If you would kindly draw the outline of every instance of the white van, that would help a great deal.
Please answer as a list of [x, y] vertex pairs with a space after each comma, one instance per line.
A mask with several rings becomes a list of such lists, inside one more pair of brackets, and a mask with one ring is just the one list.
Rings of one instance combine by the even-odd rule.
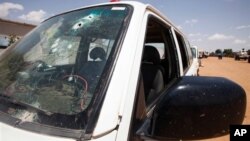
[[184, 35], [166, 18], [157, 10], [151, 6], [136, 2], [114, 2], [86, 7], [63, 13], [52, 17], [44, 21], [16, 44], [9, 47], [0, 57], [0, 141], [121, 141], [134, 140], [138, 141], [149, 140], [196, 139], [209, 138], [229, 133], [229, 124], [241, 124], [244, 118], [246, 105], [246, 96], [244, 90], [237, 84], [224, 78], [210, 77], [199, 77], [187, 76], [192, 74], [191, 66], [193, 59], [189, 44]]

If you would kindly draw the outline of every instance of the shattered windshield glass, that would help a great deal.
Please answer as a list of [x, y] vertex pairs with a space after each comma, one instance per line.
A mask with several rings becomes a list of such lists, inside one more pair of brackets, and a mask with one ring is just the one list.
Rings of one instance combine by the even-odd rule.
[[0, 110], [3, 112], [23, 121], [34, 122], [67, 128], [84, 129], [86, 124], [86, 119], [93, 99], [99, 92], [97, 89], [103, 74], [107, 73], [105, 68], [109, 68], [110, 61], [106, 61], [113, 55], [113, 48], [116, 48], [119, 39], [121, 35], [124, 23], [128, 16], [129, 10], [125, 5], [120, 6], [108, 6], [96, 7], [78, 10], [66, 13], [50, 18], [37, 27], [17, 44], [11, 47], [1, 56], [0, 65]]

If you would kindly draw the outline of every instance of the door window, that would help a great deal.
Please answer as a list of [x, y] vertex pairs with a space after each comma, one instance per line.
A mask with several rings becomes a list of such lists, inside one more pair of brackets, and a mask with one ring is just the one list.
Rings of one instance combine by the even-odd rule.
[[178, 66], [177, 55], [171, 31], [169, 26], [163, 22], [152, 16], [148, 20], [146, 32], [145, 37], [145, 42], [143, 52], [143, 56], [142, 58], [140, 71], [141, 71], [140, 77], [138, 85], [137, 98], [135, 106], [133, 121], [133, 132], [131, 140], [135, 140], [136, 136], [135, 133], [142, 122], [147, 116], [151, 116], [151, 112], [158, 100], [174, 81], [178, 77], [177, 66]]

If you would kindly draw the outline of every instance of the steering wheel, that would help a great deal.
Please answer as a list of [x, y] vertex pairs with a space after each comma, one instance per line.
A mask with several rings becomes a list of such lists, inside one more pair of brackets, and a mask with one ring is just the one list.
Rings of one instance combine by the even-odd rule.
[[84, 104], [85, 101], [83, 101], [87, 98], [85, 98], [87, 95], [88, 88], [88, 84], [87, 80], [83, 77], [78, 75], [65, 75], [63, 78], [63, 80], [68, 79], [69, 82], [72, 82], [77, 85], [77, 84], [79, 81], [79, 79], [81, 84], [82, 84], [84, 91], [81, 92], [81, 97], [80, 106], [81, 110], [84, 110], [84, 106], [85, 102]]
[[[18, 71], [15, 76], [16, 76], [17, 81], [16, 82], [17, 89], [19, 85], [20, 86], [28, 86], [29, 84], [29, 88], [33, 89], [37, 88], [38, 84], [43, 80], [45, 79], [45, 75], [42, 74], [44, 73], [36, 73], [39, 72], [44, 72], [44, 68], [45, 70], [48, 66], [44, 61], [38, 60], [37, 61], [30, 63], [32, 62], [24, 62], [22, 66], [22, 68], [25, 68], [21, 71]], [[15, 64], [11, 64], [9, 65], [13, 65]]]

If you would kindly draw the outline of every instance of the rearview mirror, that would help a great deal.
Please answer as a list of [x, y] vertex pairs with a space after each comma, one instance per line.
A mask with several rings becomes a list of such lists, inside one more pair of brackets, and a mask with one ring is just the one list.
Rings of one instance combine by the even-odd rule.
[[0, 43], [0, 48], [3, 49], [7, 48], [9, 46], [5, 45], [1, 45]]
[[171, 138], [188, 140], [209, 138], [224, 135], [229, 132], [229, 126], [232, 124], [240, 124], [243, 122], [246, 108], [246, 95], [244, 90], [237, 84], [229, 80], [224, 78], [212, 77], [189, 77], [185, 76], [178, 81], [176, 85], [169, 90], [162, 98], [154, 113], [152, 133], [153, 137], [158, 139]]

